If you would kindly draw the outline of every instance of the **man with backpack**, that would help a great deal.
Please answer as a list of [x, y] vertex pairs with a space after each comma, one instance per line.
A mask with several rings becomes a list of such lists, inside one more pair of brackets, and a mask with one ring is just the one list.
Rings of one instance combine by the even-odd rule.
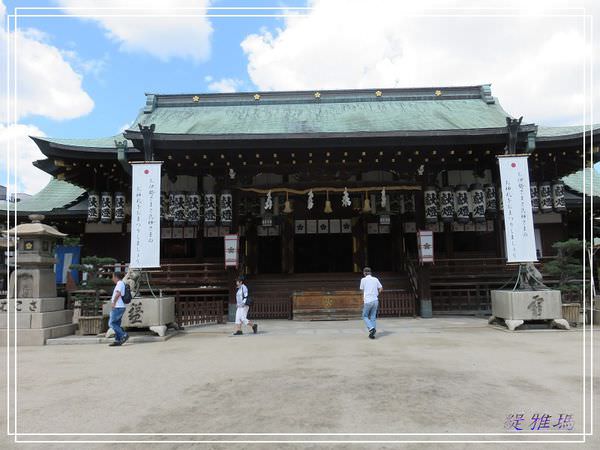
[[124, 274], [123, 272], [114, 272], [112, 276], [112, 281], [116, 284], [111, 298], [111, 309], [109, 321], [109, 327], [113, 329], [115, 333], [115, 341], [108, 345], [113, 346], [120, 346], [128, 340], [129, 336], [121, 327], [121, 321], [126, 309], [126, 305], [131, 301], [131, 293], [128, 286], [126, 286], [123, 280]]
[[241, 275], [236, 281], [237, 290], [236, 295], [236, 317], [235, 321], [236, 327], [236, 331], [232, 334], [235, 336], [244, 334], [241, 332], [242, 323], [252, 328], [254, 334], [256, 334], [259, 326], [246, 318], [252, 301], [248, 294], [248, 289], [244, 283], [245, 279]]

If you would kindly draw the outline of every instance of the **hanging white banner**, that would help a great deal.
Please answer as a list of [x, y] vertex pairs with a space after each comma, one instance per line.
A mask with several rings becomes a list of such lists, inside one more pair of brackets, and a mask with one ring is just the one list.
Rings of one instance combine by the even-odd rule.
[[161, 167], [162, 162], [146, 162], [142, 163], [132, 163], [132, 202], [130, 264], [130, 268], [160, 268], [160, 240], [161, 236], [160, 225], [160, 209], [161, 199], [160, 195]]
[[224, 236], [225, 252], [225, 267], [238, 267], [238, 256], [239, 238], [237, 234], [228, 234]]
[[427, 230], [418, 230], [417, 235], [418, 250], [419, 260], [420, 264], [429, 263], [434, 263], [434, 250], [433, 231]]
[[537, 261], [530, 191], [530, 185], [527, 156], [499, 156], [499, 165], [501, 181], [505, 228], [507, 263], [533, 262]]

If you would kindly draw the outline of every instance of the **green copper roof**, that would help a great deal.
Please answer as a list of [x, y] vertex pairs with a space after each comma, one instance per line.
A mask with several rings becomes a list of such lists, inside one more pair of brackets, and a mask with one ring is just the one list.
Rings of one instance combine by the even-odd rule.
[[321, 91], [316, 95], [315, 91], [277, 92], [254, 94], [250, 93], [190, 95], [161, 95], [147, 94], [147, 104], [134, 122], [144, 125], [156, 124], [155, 133], [205, 135], [242, 134], [298, 134], [452, 130], [498, 128], [505, 127], [507, 114], [489, 91], [489, 86], [475, 86], [462, 88], [440, 88], [334, 91]]
[[[592, 168], [586, 168], [585, 171], [581, 170], [572, 174], [562, 178], [562, 180], [568, 187], [577, 192], [584, 193], [584, 185], [585, 187], [585, 194], [589, 196], [591, 194], [595, 197], [600, 197], [600, 174]], [[585, 177], [585, 184], [584, 181], [584, 175]]]
[[104, 148], [115, 148], [115, 141], [121, 141], [126, 140], [122, 134], [118, 134], [113, 136], [101, 138], [78, 138], [74, 139], [60, 138], [39, 138], [49, 142], [69, 146], [83, 147]]
[[[554, 127], [542, 126], [538, 126], [537, 137], [541, 138], [560, 137], [579, 134], [583, 133], [583, 127], [580, 125], [576, 126], [562, 126]], [[600, 124], [593, 124], [591, 129], [595, 131], [600, 129]], [[586, 126], [586, 131], [589, 132], [589, 126]]]
[[[68, 206], [80, 199], [86, 191], [67, 182], [53, 178], [42, 190], [30, 197], [24, 199], [16, 204], [17, 212], [48, 212], [54, 209]], [[6, 210], [8, 205], [4, 202], [0, 205], [0, 209]], [[15, 204], [10, 204], [10, 210], [14, 209]]]

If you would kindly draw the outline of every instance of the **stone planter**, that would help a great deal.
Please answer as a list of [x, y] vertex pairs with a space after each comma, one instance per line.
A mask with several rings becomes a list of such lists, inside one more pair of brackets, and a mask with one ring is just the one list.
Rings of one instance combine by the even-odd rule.
[[556, 290], [539, 290], [533, 291], [519, 290], [515, 291], [507, 290], [491, 290], [492, 308], [492, 315], [488, 322], [491, 323], [498, 319], [502, 319], [508, 328], [513, 331], [518, 327], [524, 324], [525, 321], [551, 321], [551, 326], [556, 326], [560, 328], [569, 329], [569, 323], [563, 319], [562, 315], [561, 292]]
[[[177, 328], [175, 321], [175, 301], [174, 297], [139, 297], [133, 299], [127, 306], [121, 324], [123, 328], [147, 328], [161, 336], [165, 336], [168, 325]], [[109, 316], [111, 309], [110, 300], [103, 305], [103, 316]], [[114, 335], [114, 331], [110, 328], [105, 336], [109, 337]]]
[[79, 317], [78, 323], [79, 325], [79, 334], [84, 335], [96, 335], [100, 334], [104, 331], [103, 326], [103, 316], [91, 316], [85, 317]]

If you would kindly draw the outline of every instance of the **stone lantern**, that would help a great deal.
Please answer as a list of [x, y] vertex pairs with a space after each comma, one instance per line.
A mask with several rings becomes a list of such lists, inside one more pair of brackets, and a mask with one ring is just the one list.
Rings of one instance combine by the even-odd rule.
[[[44, 345], [47, 339], [73, 334], [75, 327], [72, 323], [72, 311], [64, 309], [64, 297], [57, 297], [55, 272], [53, 267], [55, 263], [54, 252], [56, 240], [67, 235], [52, 227], [42, 223], [44, 215], [29, 215], [31, 223], [23, 224], [5, 232], [11, 236], [17, 235], [17, 256], [10, 259], [11, 267], [16, 261], [17, 268], [12, 272], [9, 282], [9, 302], [4, 301], [0, 313], [0, 327], [5, 327], [7, 312], [12, 322], [16, 301], [17, 319], [16, 326], [18, 330], [17, 345]], [[6, 339], [5, 333], [0, 333], [0, 340]], [[14, 322], [11, 327], [15, 326]]]

